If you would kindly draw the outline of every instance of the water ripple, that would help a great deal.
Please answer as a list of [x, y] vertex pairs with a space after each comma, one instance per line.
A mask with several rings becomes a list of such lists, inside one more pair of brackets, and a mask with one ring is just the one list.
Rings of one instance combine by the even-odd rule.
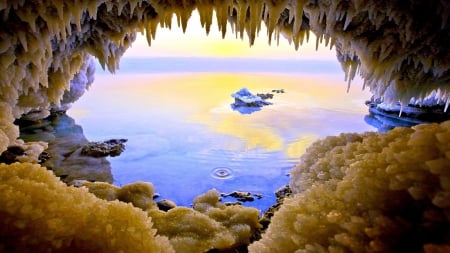
[[233, 174], [231, 169], [226, 167], [217, 167], [212, 170], [212, 177], [216, 179], [228, 179], [232, 178]]

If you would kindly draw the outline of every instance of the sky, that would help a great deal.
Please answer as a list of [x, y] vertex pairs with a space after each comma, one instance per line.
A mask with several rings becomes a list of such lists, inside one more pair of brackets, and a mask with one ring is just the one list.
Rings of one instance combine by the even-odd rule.
[[334, 49], [327, 48], [323, 45], [319, 45], [319, 50], [316, 52], [316, 37], [311, 32], [309, 42], [305, 43], [296, 51], [294, 45], [289, 43], [287, 39], [281, 37], [278, 46], [276, 41], [272, 41], [272, 45], [269, 46], [266, 27], [262, 24], [261, 30], [255, 41], [254, 45], [250, 47], [247, 37], [242, 40], [232, 33], [230, 24], [227, 28], [227, 34], [223, 40], [218, 28], [215, 18], [208, 37], [205, 30], [201, 27], [199, 14], [195, 10], [188, 22], [186, 31], [183, 35], [182, 29], [177, 26], [176, 18], [174, 15], [171, 29], [158, 27], [155, 40], [151, 42], [151, 46], [148, 45], [145, 35], [139, 34], [140, 35], [127, 52], [125, 57], [213, 57], [221, 58], [223, 57], [236, 58], [259, 58], [282, 59], [304, 59], [336, 60]]

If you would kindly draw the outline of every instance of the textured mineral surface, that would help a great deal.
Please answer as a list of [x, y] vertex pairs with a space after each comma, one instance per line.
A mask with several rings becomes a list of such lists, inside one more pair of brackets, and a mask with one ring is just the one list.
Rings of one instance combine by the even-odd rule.
[[[120, 57], [135, 39], [136, 33], [145, 31], [149, 44], [155, 39], [158, 26], [171, 27], [172, 16], [176, 15], [180, 26], [185, 30], [191, 13], [196, 8], [200, 14], [200, 21], [208, 34], [214, 13], [221, 32], [226, 35], [228, 22], [242, 39], [245, 34], [252, 45], [263, 21], [268, 26], [269, 42], [285, 37], [298, 49], [313, 31], [317, 36], [317, 44], [324, 43], [334, 48], [349, 82], [358, 74], [364, 79], [365, 87], [388, 105], [399, 103], [404, 106], [412, 100], [419, 104], [432, 98], [448, 107], [449, 102], [450, 66], [450, 2], [440, 0], [369, 1], [355, 0], [168, 0], [164, 1], [142, 0], [115, 1], [107, 0], [30, 0], [8, 1], [2, 0], [0, 7], [0, 152], [7, 151], [5, 163], [0, 164], [0, 252], [204, 252], [239, 248], [255, 239], [257, 210], [234, 206], [226, 207], [218, 202], [218, 192], [212, 191], [196, 199], [193, 209], [177, 207], [165, 212], [157, 210], [151, 198], [133, 195], [137, 186], [132, 186], [116, 199], [108, 202], [88, 192], [86, 188], [68, 187], [45, 168], [38, 165], [40, 155], [48, 146], [43, 142], [25, 142], [19, 139], [19, 130], [14, 121], [30, 111], [34, 121], [48, 116], [47, 110], [72, 102], [83, 90], [64, 96], [71, 86], [71, 80], [79, 80], [82, 88], [89, 86], [91, 71], [88, 64], [93, 56], [105, 67], [112, 72], [119, 66]], [[285, 198], [262, 237], [247, 248], [252, 252], [450, 252], [449, 224], [450, 216], [450, 130], [448, 121], [440, 124], [420, 125], [414, 128], [398, 128], [388, 133], [345, 134], [324, 139], [312, 145], [301, 159], [301, 164], [292, 172], [291, 187], [294, 196]], [[119, 194], [116, 188], [103, 194]], [[154, 190], [146, 186], [148, 193]]]

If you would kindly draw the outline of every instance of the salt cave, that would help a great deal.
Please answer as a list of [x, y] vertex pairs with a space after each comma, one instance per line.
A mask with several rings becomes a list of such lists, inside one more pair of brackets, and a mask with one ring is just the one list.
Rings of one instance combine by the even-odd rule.
[[[94, 0], [25, 0], [13, 1], [1, 0], [0, 5], [0, 153], [13, 146], [18, 146], [25, 151], [12, 165], [0, 164], [0, 252], [124, 252], [188, 252], [229, 251], [246, 248], [251, 252], [450, 252], [450, 131], [449, 122], [396, 129], [388, 133], [344, 134], [338, 137], [329, 137], [312, 145], [301, 159], [301, 164], [293, 170], [290, 184], [295, 194], [284, 202], [260, 240], [257, 235], [256, 210], [242, 207], [226, 207], [217, 202], [217, 192], [211, 191], [197, 199], [193, 209], [176, 207], [165, 214], [152, 208], [145, 210], [133, 207], [132, 195], [128, 204], [115, 200], [109, 202], [97, 198], [85, 188], [67, 187], [38, 163], [40, 154], [48, 145], [43, 142], [25, 143], [19, 139], [19, 128], [12, 123], [25, 114], [33, 111], [35, 120], [48, 115], [47, 110], [60, 106], [65, 92], [77, 90], [69, 86], [79, 73], [91, 73], [88, 62], [93, 57], [112, 72], [119, 66], [120, 57], [133, 42], [137, 32], [146, 32], [149, 44], [156, 38], [157, 26], [171, 27], [172, 16], [176, 15], [179, 25], [185, 30], [192, 11], [197, 9], [207, 35], [214, 13], [223, 35], [229, 22], [242, 39], [246, 33], [251, 46], [263, 21], [268, 27], [269, 42], [285, 37], [298, 49], [312, 31], [318, 36], [317, 42], [334, 47], [349, 83], [357, 73], [364, 79], [365, 87], [388, 104], [418, 102], [432, 98], [448, 106], [450, 99], [450, 27], [449, 22], [450, 2], [440, 0], [367, 1], [357, 0], [172, 0], [160, 1], [130, 0], [126, 1]], [[87, 87], [90, 78], [79, 78]]]

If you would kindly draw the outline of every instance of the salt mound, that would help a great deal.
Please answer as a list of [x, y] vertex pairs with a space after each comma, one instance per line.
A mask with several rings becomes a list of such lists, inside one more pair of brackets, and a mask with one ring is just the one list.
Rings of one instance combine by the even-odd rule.
[[156, 235], [156, 231], [146, 213], [126, 203], [117, 201], [108, 202], [100, 199], [89, 193], [86, 188], [68, 187], [45, 168], [36, 165], [25, 163], [17, 163], [10, 165], [0, 164], [0, 198], [3, 202], [0, 206], [0, 251], [13, 252], [134, 252], [174, 252], [167, 238]]
[[397, 128], [386, 134], [369, 133], [359, 134], [344, 134], [334, 137], [328, 137], [312, 144], [301, 158], [301, 162], [291, 173], [292, 178], [290, 184], [295, 195], [291, 198], [286, 198], [282, 206], [273, 217], [268, 229], [261, 240], [249, 246], [250, 252], [405, 252], [447, 252], [450, 248], [450, 121], [439, 124], [421, 125], [412, 128]]

